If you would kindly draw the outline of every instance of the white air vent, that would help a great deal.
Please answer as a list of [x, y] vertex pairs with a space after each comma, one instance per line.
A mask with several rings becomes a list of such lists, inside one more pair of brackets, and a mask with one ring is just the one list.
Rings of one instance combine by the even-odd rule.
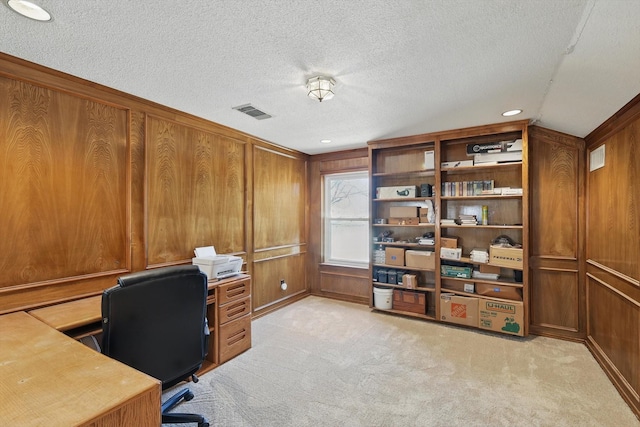
[[239, 106], [233, 107], [233, 109], [248, 115], [258, 120], [262, 120], [267, 119], [272, 117], [272, 116], [256, 108], [250, 104], [246, 104]]
[[604, 167], [605, 163], [605, 146], [604, 144], [596, 149], [590, 152], [590, 157], [589, 168], [590, 172], [600, 168]]

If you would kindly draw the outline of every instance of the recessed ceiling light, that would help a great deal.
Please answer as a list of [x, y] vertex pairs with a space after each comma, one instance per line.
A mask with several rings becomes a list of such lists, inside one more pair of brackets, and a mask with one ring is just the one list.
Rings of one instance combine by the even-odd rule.
[[331, 140], [329, 139], [322, 139], [320, 142], [324, 144], [332, 143], [331, 142]]
[[521, 109], [515, 109], [513, 110], [506, 111], [502, 113], [502, 116], [507, 117], [517, 115], [523, 112], [522, 111]]
[[20, 14], [28, 18], [33, 19], [39, 21], [50, 21], [51, 17], [50, 13], [43, 9], [39, 6], [31, 2], [24, 0], [8, 0], [7, 4], [11, 9]]

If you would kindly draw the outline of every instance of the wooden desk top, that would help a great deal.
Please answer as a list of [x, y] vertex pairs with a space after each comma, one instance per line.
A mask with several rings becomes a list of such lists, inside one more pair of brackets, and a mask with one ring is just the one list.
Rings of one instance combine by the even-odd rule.
[[[86, 298], [70, 302], [47, 307], [30, 311], [28, 313], [52, 327], [60, 331], [66, 331], [95, 323], [101, 323], [101, 301], [102, 295]], [[222, 284], [224, 284], [249, 277], [245, 274], [240, 274], [221, 280], [212, 280], [208, 282], [208, 289], [211, 290]]]
[[[23, 426], [73, 426], [91, 423], [95, 425], [116, 425], [128, 417], [135, 416], [136, 425], [160, 425], [161, 387], [160, 381], [99, 353], [56, 330], [24, 312], [17, 312], [0, 316], [0, 411], [0, 425]], [[128, 402], [136, 402], [136, 411], [119, 411]]]
[[86, 298], [66, 303], [51, 306], [30, 311], [29, 314], [33, 316], [59, 331], [65, 331], [87, 325], [93, 323], [101, 323], [101, 302], [102, 296], [99, 295], [94, 297]]

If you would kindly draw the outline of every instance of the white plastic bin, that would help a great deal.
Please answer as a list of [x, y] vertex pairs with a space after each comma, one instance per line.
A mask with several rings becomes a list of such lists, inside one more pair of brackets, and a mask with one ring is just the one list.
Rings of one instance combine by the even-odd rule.
[[382, 287], [378, 287], [374, 286], [373, 290], [374, 296], [374, 304], [375, 308], [382, 309], [392, 309], [393, 292], [393, 288]]

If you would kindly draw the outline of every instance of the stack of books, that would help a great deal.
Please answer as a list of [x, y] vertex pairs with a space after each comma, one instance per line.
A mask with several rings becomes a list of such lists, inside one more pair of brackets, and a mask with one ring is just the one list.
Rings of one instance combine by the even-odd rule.
[[468, 226], [473, 226], [478, 225], [477, 216], [473, 215], [460, 214], [458, 219], [457, 221], [459, 225]]
[[441, 219], [440, 224], [442, 226], [453, 225], [457, 225], [456, 220], [454, 219]]

